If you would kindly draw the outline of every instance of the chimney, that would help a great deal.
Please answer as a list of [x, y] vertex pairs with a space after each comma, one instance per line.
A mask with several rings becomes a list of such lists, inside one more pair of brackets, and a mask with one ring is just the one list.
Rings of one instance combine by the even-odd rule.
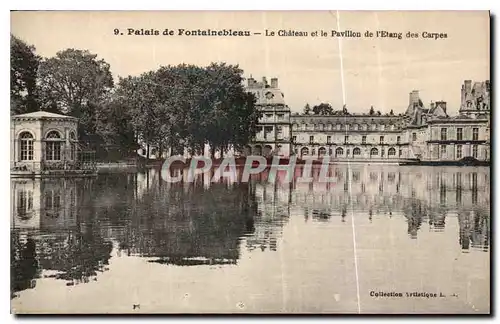
[[253, 88], [256, 82], [256, 81], [251, 75], [248, 79], [248, 88]]
[[278, 78], [271, 78], [271, 88], [278, 88]]
[[435, 103], [431, 102], [430, 107], [430, 109], [434, 109], [435, 105]]
[[447, 114], [447, 102], [443, 101], [440, 101], [436, 102], [436, 105], [441, 107], [446, 114]]
[[472, 81], [470, 80], [466, 80], [464, 81], [466, 93], [470, 93], [471, 91], [472, 85]]
[[419, 102], [419, 91], [417, 90], [413, 90], [409, 95], [409, 105], [413, 107], [416, 105], [418, 106]]

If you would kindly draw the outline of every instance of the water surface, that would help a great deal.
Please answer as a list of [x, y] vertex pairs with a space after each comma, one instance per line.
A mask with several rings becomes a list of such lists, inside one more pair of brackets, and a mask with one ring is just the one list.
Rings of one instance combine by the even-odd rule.
[[[241, 313], [488, 313], [490, 308], [490, 172], [489, 168], [459, 167], [336, 166], [329, 170], [337, 182], [328, 184], [317, 180], [318, 170], [313, 170], [315, 180], [311, 183], [284, 183], [282, 174], [271, 184], [265, 172], [248, 183], [225, 181], [211, 183], [208, 176], [197, 178], [194, 183], [168, 184], [161, 179], [158, 169], [145, 172], [100, 174], [97, 179], [12, 179], [11, 276], [11, 307], [15, 313]], [[438, 297], [408, 297], [405, 293], [434, 294]], [[402, 293], [403, 297], [375, 297], [380, 293]]]

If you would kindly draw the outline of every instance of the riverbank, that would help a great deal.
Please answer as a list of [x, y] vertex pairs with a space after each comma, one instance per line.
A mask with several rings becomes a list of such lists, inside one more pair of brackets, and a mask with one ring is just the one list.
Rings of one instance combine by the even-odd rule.
[[[467, 158], [457, 161], [429, 161], [402, 159], [393, 159], [389, 160], [385, 159], [347, 159], [331, 158], [328, 164], [364, 164], [369, 165], [373, 164], [382, 165], [423, 166], [490, 166], [490, 161], [481, 161], [471, 158]], [[142, 158], [111, 162], [98, 162], [96, 165], [98, 171], [131, 170], [135, 171], [139, 169], [148, 168], [161, 168], [166, 159], [148, 160]], [[183, 161], [176, 160], [171, 163], [169, 167], [177, 169], [190, 167], [192, 162], [192, 158], [188, 158]], [[242, 167], [246, 165], [247, 161], [247, 157], [236, 157], [234, 160], [236, 166]], [[217, 159], [212, 159], [212, 167], [218, 167], [224, 162], [222, 157]], [[279, 165], [286, 165], [290, 164], [290, 158], [282, 156], [279, 160]], [[309, 159], [296, 158], [295, 165], [303, 165], [308, 163]], [[324, 160], [321, 158], [311, 160], [313, 165], [322, 165]], [[264, 159], [269, 167], [274, 161], [274, 157], [269, 157]], [[196, 168], [204, 168], [204, 161], [198, 160]], [[252, 167], [258, 167], [260, 163], [252, 159]]]

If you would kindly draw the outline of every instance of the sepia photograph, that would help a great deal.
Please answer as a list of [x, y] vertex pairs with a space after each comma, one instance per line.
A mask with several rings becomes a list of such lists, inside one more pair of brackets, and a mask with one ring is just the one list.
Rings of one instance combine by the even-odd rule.
[[491, 315], [490, 194], [491, 138], [490, 11], [324, 11], [10, 11], [10, 308], [12, 314], [359, 314], [462, 314]]

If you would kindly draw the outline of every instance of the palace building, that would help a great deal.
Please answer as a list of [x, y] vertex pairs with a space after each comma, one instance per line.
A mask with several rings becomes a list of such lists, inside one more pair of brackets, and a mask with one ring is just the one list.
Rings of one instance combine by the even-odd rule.
[[[252, 77], [247, 79], [246, 90], [256, 96], [256, 106], [262, 113], [254, 139], [247, 146], [243, 152], [228, 151], [225, 156], [244, 156], [253, 155], [290, 157], [294, 155], [302, 159], [312, 158], [317, 160], [327, 157], [331, 162], [390, 163], [454, 163], [465, 158], [490, 163], [490, 81], [478, 82], [464, 81], [461, 91], [461, 102], [458, 115], [450, 116], [446, 101], [431, 102], [428, 107], [424, 104], [417, 89], [409, 92], [409, 100], [404, 113], [396, 114], [382, 114], [378, 113], [352, 114], [345, 108], [330, 115], [292, 114], [286, 102], [284, 93], [279, 87], [277, 78], [271, 78], [269, 84], [265, 76], [260, 82]], [[203, 155], [209, 156], [209, 147], [207, 146]], [[186, 149], [184, 157], [190, 157]], [[221, 157], [218, 152], [215, 157]]]
[[431, 104], [427, 109], [424, 105], [416, 89], [409, 94], [409, 102], [405, 113], [399, 115], [351, 114], [344, 109], [331, 115], [318, 115], [298, 114], [290, 116], [292, 153], [301, 158], [312, 157], [318, 159], [328, 157], [333, 161], [344, 162], [390, 162], [399, 163], [411, 161], [430, 162], [454, 162], [468, 157], [481, 161], [490, 161], [489, 131], [490, 115], [490, 81], [476, 82], [472, 85], [472, 81], [466, 80], [462, 88], [462, 102], [457, 116], [448, 115], [446, 102], [440, 101]]
[[251, 77], [248, 80], [247, 90], [255, 95], [257, 101], [256, 106], [262, 113], [262, 117], [260, 118], [257, 133], [253, 142], [247, 148], [245, 154], [262, 155], [267, 156], [272, 155], [289, 156], [291, 147], [290, 112], [290, 108], [286, 105], [283, 92], [278, 88], [278, 78], [272, 78], [269, 85], [265, 76], [260, 83]]

